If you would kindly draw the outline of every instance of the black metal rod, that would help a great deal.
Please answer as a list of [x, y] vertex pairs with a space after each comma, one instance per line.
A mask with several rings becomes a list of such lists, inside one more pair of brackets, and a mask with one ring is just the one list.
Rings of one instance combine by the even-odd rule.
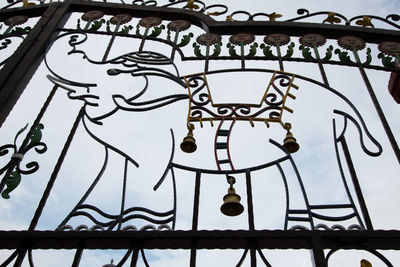
[[107, 58], [109, 54], [115, 40], [117, 32], [118, 32], [120, 25], [120, 24], [119, 22], [116, 26], [116, 28], [113, 33], [111, 37], [105, 52], [103, 56], [102, 61], [106, 61]]
[[343, 151], [349, 170], [350, 174], [354, 187], [355, 191], [364, 219], [366, 226], [367, 230], [373, 230], [372, 222], [371, 221], [367, 207], [366, 203], [363, 196], [362, 192], [353, 163], [347, 144], [347, 143], [344, 136], [343, 136], [340, 141]]
[[246, 173], [246, 180], [247, 198], [248, 214], [249, 230], [253, 230], [255, 229], [254, 218], [253, 201], [252, 203], [253, 195], [252, 197], [251, 175], [249, 170], [247, 170]]
[[10, 264], [15, 257], [17, 257], [20, 251], [20, 249], [16, 249], [4, 262], [0, 265], [0, 267], [5, 267], [9, 265], [7, 264]]
[[324, 83], [327, 86], [329, 86], [329, 84], [325, 70], [323, 66], [322, 61], [319, 54], [318, 48], [314, 46], [313, 48], [314, 50], [315, 56], [316, 56], [319, 69]]
[[388, 123], [374, 91], [371, 84], [365, 71], [358, 55], [357, 51], [353, 50], [353, 53], [355, 57], [362, 77], [369, 94], [375, 108], [378, 114], [380, 120], [382, 124], [390, 143], [397, 159], [400, 165], [400, 150], [392, 131]]
[[[50, 193], [58, 174], [65, 157], [73, 138], [77, 128], [81, 120], [84, 113], [84, 105], [78, 114], [78, 115], [71, 130], [66, 142], [60, 155], [57, 162], [52, 174], [46, 187], [35, 213], [28, 229], [29, 231], [33, 231], [36, 227], [39, 219], [41, 215]], [[20, 252], [14, 265], [16, 267], [20, 267], [26, 254], [26, 248]]]
[[315, 267], [328, 267], [323, 250], [320, 239], [319, 237], [314, 237], [310, 240], [312, 240], [312, 256], [313, 262]]
[[198, 221], [199, 207], [200, 189], [201, 180], [200, 182], [201, 174], [201, 172], [197, 171], [199, 172], [196, 172], [195, 186], [194, 197], [194, 206], [193, 211], [192, 226], [192, 230], [197, 230], [198, 228]]
[[257, 266], [256, 255], [256, 250], [255, 248], [251, 248], [250, 251], [250, 255], [251, 267], [255, 267]]
[[280, 70], [280, 71], [284, 71], [284, 68], [282, 58], [280, 46], [276, 46], [278, 57], [279, 64]]
[[71, 266], [72, 267], [79, 267], [79, 266], [83, 252], [83, 249], [79, 248], [76, 251], [75, 255], [74, 256], [73, 262]]
[[66, 141], [52, 173], [48, 183], [43, 194], [36, 211], [32, 220], [29, 227], [29, 232], [35, 229], [44, 207], [46, 203], [53, 186], [68, 150], [73, 139], [76, 131], [82, 118], [84, 114], [84, 105], [80, 110], [71, 129], [68, 137]]
[[[201, 176], [201, 172], [197, 171], [196, 174], [195, 185], [194, 198], [194, 202], [192, 224], [192, 229], [193, 231], [197, 231], [198, 227], [198, 223], [199, 205], [200, 192]], [[197, 252], [195, 248], [191, 249], [190, 261], [190, 265], [191, 267], [195, 267], [196, 265], [196, 256]], [[191, 242], [195, 242], [194, 240]]]
[[84, 249], [188, 249], [243, 249], [249, 247], [264, 249], [312, 249], [311, 238], [316, 237], [320, 239], [322, 249], [333, 249], [339, 246], [346, 249], [362, 246], [377, 250], [386, 250], [391, 249], [400, 250], [400, 230], [368, 230], [360, 231], [354, 230], [350, 231], [346, 230], [325, 231], [317, 230], [298, 230], [294, 231], [278, 230], [257, 230], [253, 231], [243, 230], [210, 230], [188, 231], [178, 230], [174, 231], [0, 231], [0, 249], [13, 249], [19, 247], [37, 249], [75, 249], [80, 247]]
[[124, 168], [123, 181], [123, 186], [121, 195], [121, 205], [120, 214], [118, 220], [118, 225], [117, 229], [120, 230], [122, 225], [122, 221], [124, 213], [125, 207], [126, 186], [127, 180], [128, 162], [129, 162], [128, 159], [125, 158]]
[[130, 267], [136, 267], [139, 254], [139, 249], [135, 249], [134, 251], [133, 249], [133, 254], [131, 260]]

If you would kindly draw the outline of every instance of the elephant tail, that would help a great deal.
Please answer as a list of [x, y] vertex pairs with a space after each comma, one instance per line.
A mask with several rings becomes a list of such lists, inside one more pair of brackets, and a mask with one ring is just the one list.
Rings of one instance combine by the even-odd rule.
[[[339, 110], [334, 109], [336, 110], [332, 111], [337, 114], [342, 115], [344, 119], [344, 125], [342, 133], [336, 138], [336, 141], [340, 141], [343, 138], [347, 128], [347, 123], [349, 119], [356, 127], [358, 131], [359, 135], [360, 144], [364, 152], [370, 156], [376, 157], [381, 155], [381, 154], [383, 150], [381, 145], [372, 135], [369, 131], [365, 123], [360, 116], [359, 120], [360, 118], [361, 127], [360, 125], [355, 118], [350, 115], [349, 114]], [[366, 147], [365, 144], [364, 139], [364, 135], [373, 143], [377, 151], [373, 151]]]

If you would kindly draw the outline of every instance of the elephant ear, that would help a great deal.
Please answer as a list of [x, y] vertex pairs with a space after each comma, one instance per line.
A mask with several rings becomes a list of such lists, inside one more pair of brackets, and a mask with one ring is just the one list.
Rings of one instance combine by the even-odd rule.
[[55, 77], [47, 74], [47, 78], [55, 85], [67, 91], [67, 94], [70, 99], [75, 100], [81, 100], [85, 102], [85, 104], [93, 106], [98, 106], [97, 99], [98, 101], [99, 97], [95, 95], [90, 94], [90, 88], [96, 86], [96, 84], [80, 83], [67, 80], [60, 77]]
[[[347, 128], [347, 121], [350, 120], [356, 127], [358, 131], [359, 135], [360, 144], [364, 152], [370, 156], [376, 157], [380, 155], [382, 155], [381, 154], [383, 150], [381, 145], [372, 135], [367, 128], [365, 123], [361, 117], [362, 116], [358, 116], [361, 124], [361, 127], [360, 125], [355, 118], [350, 115], [349, 114], [339, 110], [334, 110], [334, 113], [337, 114], [342, 115], [344, 119], [344, 125], [343, 129], [341, 133], [337, 138], [336, 140], [337, 142], [344, 138], [345, 133]], [[365, 146], [364, 137], [364, 135], [373, 143], [377, 150], [378, 151], [372, 151]]]

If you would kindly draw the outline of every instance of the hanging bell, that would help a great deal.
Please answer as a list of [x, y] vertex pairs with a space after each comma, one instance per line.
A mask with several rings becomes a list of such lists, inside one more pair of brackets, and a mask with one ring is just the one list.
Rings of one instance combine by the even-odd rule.
[[360, 266], [363, 267], [372, 267], [372, 265], [368, 260], [362, 259], [360, 262]]
[[288, 152], [290, 153], [294, 153], [298, 151], [300, 146], [299, 145], [296, 141], [296, 139], [294, 138], [292, 133], [288, 130], [286, 137], [283, 142], [284, 142], [283, 147], [285, 147]]
[[113, 264], [113, 260], [112, 258], [111, 263], [103, 265], [103, 267], [113, 267], [117, 266]]
[[193, 132], [194, 126], [193, 124], [188, 124], [188, 129], [189, 131], [187, 135], [183, 140], [180, 146], [181, 150], [187, 153], [193, 153], [195, 150], [196, 152], [197, 147], [195, 139], [193, 136]]
[[228, 176], [228, 180], [230, 184], [230, 186], [228, 190], [228, 194], [226, 194], [223, 198], [224, 203], [222, 205], [220, 209], [223, 214], [229, 216], [237, 216], [241, 214], [244, 210], [244, 206], [240, 203], [241, 197], [237, 194], [236, 193], [234, 187], [233, 189], [233, 185], [235, 182], [235, 178], [231, 176]]

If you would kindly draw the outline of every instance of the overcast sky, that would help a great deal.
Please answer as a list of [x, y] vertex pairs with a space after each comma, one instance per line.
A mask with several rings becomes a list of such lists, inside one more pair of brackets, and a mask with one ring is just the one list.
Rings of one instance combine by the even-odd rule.
[[[87, 121], [90, 130], [131, 157], [140, 164], [139, 169], [129, 163], [126, 202], [126, 207], [141, 206], [162, 212], [172, 208], [172, 184], [170, 175], [155, 193], [152, 189], [163, 172], [171, 150], [171, 135], [169, 129], [173, 129], [176, 143], [174, 162], [209, 169], [216, 169], [213, 148], [216, 126], [195, 124], [194, 134], [199, 148], [194, 154], [180, 152], [179, 145], [186, 133], [187, 101], [182, 101], [161, 109], [143, 113], [119, 111], [101, 127]], [[300, 90], [292, 92], [297, 98], [287, 103], [294, 113], [284, 113], [283, 121], [292, 122], [294, 134], [300, 145], [300, 151], [293, 155], [305, 185], [310, 204], [343, 204], [347, 201], [334, 154], [332, 122], [333, 117], [339, 130], [343, 125], [343, 117], [333, 114], [333, 109], [340, 109], [355, 117], [352, 110], [343, 100], [321, 88], [295, 78], [294, 82]], [[398, 229], [400, 225], [397, 204], [400, 200], [398, 189], [400, 185], [399, 174], [400, 169], [357, 69], [344, 67], [325, 66], [332, 87], [350, 99], [362, 115], [370, 132], [383, 147], [383, 154], [376, 159], [363, 153], [358, 142], [358, 134], [354, 126], [349, 124], [346, 136], [375, 229]], [[59, 91], [43, 119], [44, 125], [43, 138], [49, 150], [41, 156], [32, 151], [25, 158], [39, 161], [40, 169], [37, 173], [23, 177], [20, 186], [12, 192], [10, 200], [0, 199], [1, 214], [0, 229], [23, 230], [27, 228], [63, 143], [82, 103], [77, 100], [67, 100], [65, 91]], [[38, 226], [40, 230], [54, 230], [79, 200], [95, 178], [104, 159], [104, 148], [88, 136], [81, 123]], [[99, 108], [87, 108], [91, 116], [101, 115], [112, 107], [110, 92], [130, 97], [144, 86], [144, 80], [126, 75], [111, 76], [103, 75], [109, 66], [93, 65], [83, 61], [81, 56], [65, 56], [69, 49], [62, 40], [49, 51], [50, 64], [56, 72], [73, 81], [99, 84], [92, 93], [99, 96], [102, 102]], [[305, 8], [312, 12], [335, 11], [349, 18], [358, 15], [375, 15], [383, 17], [400, 12], [400, 1], [314, 1], [258, 1], [222, 1], [232, 12], [236, 10], [283, 14], [282, 20], [296, 17], [297, 8]], [[267, 141], [271, 138], [281, 143], [286, 133], [277, 123], [268, 128], [260, 122], [253, 129], [248, 122], [236, 123], [231, 139], [231, 156], [236, 168], [245, 168], [268, 162], [283, 155]], [[219, 209], [228, 186], [223, 176], [204, 175], [201, 188], [199, 229], [247, 229], [246, 196], [244, 175], [238, 175], [235, 187], [245, 206], [245, 212], [237, 217], [229, 218], [221, 214]], [[282, 229], [285, 203], [282, 180], [276, 167], [253, 173], [253, 186], [256, 229]], [[45, 77], [50, 73], [42, 64], [0, 132], [1, 144], [11, 143], [17, 131], [27, 123], [31, 124], [53, 84]], [[271, 74], [230, 74], [207, 77], [211, 91], [220, 103], [237, 101], [258, 102], [271, 78]], [[118, 153], [110, 153], [108, 166], [102, 178], [85, 203], [96, 205], [110, 214], [119, 213], [124, 161]], [[176, 229], [189, 230], [191, 226], [194, 182], [194, 174], [176, 170], [178, 200]], [[370, 80], [397, 140], [400, 133], [399, 108], [387, 91], [388, 73], [367, 70]], [[309, 251], [283, 251], [265, 250], [264, 253], [273, 266], [311, 266]], [[152, 266], [188, 266], [189, 251], [152, 251], [147, 254]], [[201, 251], [198, 257], [198, 266], [230, 266], [237, 264], [242, 252]], [[149, 99], [175, 93], [187, 93], [184, 88], [164, 79], [150, 78], [148, 91], [141, 99]], [[73, 251], [34, 252], [38, 266], [67, 265], [72, 261]], [[375, 266], [385, 266], [378, 259], [367, 253], [354, 254], [343, 252], [332, 258], [331, 266], [358, 266], [360, 258], [367, 258]], [[84, 254], [81, 266], [101, 266], [113, 258], [118, 261], [122, 252], [89, 251]], [[285, 71], [322, 81], [316, 65], [285, 63]], [[108, 43], [106, 39], [91, 38], [81, 46], [92, 59], [100, 60]], [[303, 202], [292, 167], [285, 163], [283, 167], [288, 176], [293, 208], [302, 208]], [[137, 50], [137, 43], [118, 37], [109, 58]], [[203, 65], [183, 63], [177, 58], [179, 75], [203, 72]], [[275, 70], [280, 66], [275, 62], [262, 63], [247, 63], [251, 66]], [[168, 54], [167, 48], [148, 42], [144, 49]], [[400, 252], [383, 252], [395, 263], [400, 261]], [[66, 27], [73, 28], [81, 14], [71, 15]], [[227, 62], [211, 62], [210, 69], [226, 68]], [[74, 227], [87, 222], [78, 218], [69, 223]], [[376, 44], [372, 44], [374, 63], [378, 64]], [[201, 29], [192, 26], [191, 31], [197, 36], [203, 33]], [[300, 56], [298, 39], [294, 37], [296, 55]], [[325, 20], [325, 15], [314, 18], [317, 23]], [[367, 141], [367, 147], [376, 152], [374, 145]], [[241, 66], [236, 62], [229, 62], [231, 68]], [[213, 1], [203, 1], [208, 4], [218, 4]], [[365, 59], [365, 49], [359, 53]], [[193, 50], [190, 43], [185, 51]], [[1, 259], [9, 254], [2, 252]], [[347, 227], [355, 221], [344, 223]], [[388, 27], [376, 22], [376, 26]], [[243, 266], [249, 266], [248, 258]], [[256, 42], [263, 41], [261, 35]], [[327, 44], [319, 52], [326, 50]]]

